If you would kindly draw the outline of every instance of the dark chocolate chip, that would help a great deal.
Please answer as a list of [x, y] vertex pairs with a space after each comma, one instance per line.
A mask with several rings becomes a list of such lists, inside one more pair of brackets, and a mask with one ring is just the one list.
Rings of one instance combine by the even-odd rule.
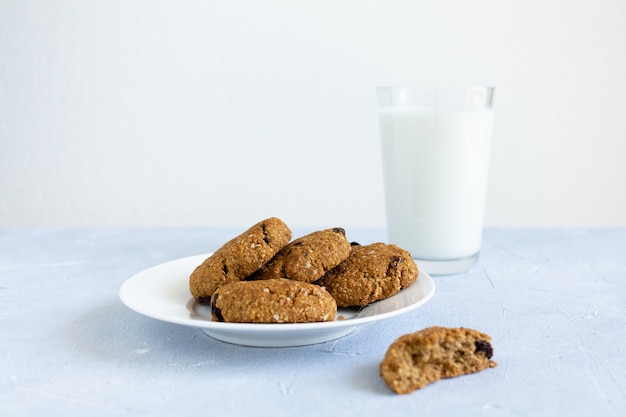
[[390, 261], [389, 266], [389, 268], [393, 268], [393, 269], [397, 268], [398, 264], [402, 262], [403, 262], [403, 258], [399, 256], [393, 256]]
[[335, 233], [339, 233], [345, 236], [345, 229], [337, 227], [336, 227], [331, 230]]
[[209, 305], [211, 302], [211, 297], [199, 297], [198, 300], [199, 303], [205, 305]]
[[269, 238], [267, 229], [265, 224], [262, 225], [263, 238], [264, 242], [269, 245], [271, 241], [271, 239]]
[[488, 359], [490, 359], [493, 355], [493, 349], [490, 343], [484, 340], [480, 340], [475, 342], [475, 353], [483, 352]]
[[351, 242], [350, 245], [353, 246], [361, 246], [360, 243], [359, 243], [355, 241], [356, 242]]
[[211, 303], [211, 311], [212, 313], [219, 322], [223, 322], [225, 321], [220, 308], [217, 307], [216, 304], [218, 298], [218, 294], [216, 293], [212, 296]]
[[390, 260], [388, 265], [387, 267], [386, 276], [395, 276], [399, 274], [398, 267], [399, 263], [403, 262], [403, 258], [399, 256], [393, 256]]

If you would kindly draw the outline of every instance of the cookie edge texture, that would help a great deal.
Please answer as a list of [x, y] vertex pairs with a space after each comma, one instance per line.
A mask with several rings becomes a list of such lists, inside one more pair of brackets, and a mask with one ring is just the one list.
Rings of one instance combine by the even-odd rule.
[[[390, 297], [417, 281], [419, 277], [419, 269], [409, 252], [397, 245], [379, 242], [366, 245], [355, 245], [346, 259], [314, 283], [325, 287], [333, 295], [339, 307], [363, 307]], [[387, 276], [393, 263], [396, 269], [399, 265], [400, 276], [395, 280]], [[367, 261], [376, 263], [369, 265]]]
[[265, 280], [233, 282], [220, 287], [214, 293], [211, 299], [211, 311], [213, 321], [236, 323], [270, 323], [274, 324], [289, 323], [304, 323], [333, 321], [337, 313], [337, 306], [333, 297], [322, 287], [309, 283], [281, 278]]
[[348, 258], [352, 248], [345, 234], [345, 229], [337, 227], [316, 231], [300, 237], [288, 243], [274, 257], [247, 279], [258, 280], [282, 278], [311, 283], [315, 282], [332, 269]]
[[258, 222], [225, 243], [191, 272], [189, 279], [189, 288], [192, 295], [196, 300], [202, 303], [208, 303], [215, 290], [221, 286], [231, 282], [241, 281], [256, 271], [276, 255], [291, 239], [292, 233], [287, 224], [277, 217], [271, 217]]

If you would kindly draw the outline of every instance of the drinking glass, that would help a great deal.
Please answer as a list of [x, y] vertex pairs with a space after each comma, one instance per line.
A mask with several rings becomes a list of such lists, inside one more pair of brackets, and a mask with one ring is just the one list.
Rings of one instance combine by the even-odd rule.
[[476, 263], [480, 252], [493, 120], [493, 103], [494, 89], [490, 87], [426, 88], [382, 87], [377, 89], [381, 145], [382, 149], [388, 240], [409, 251], [421, 269], [432, 275], [451, 274], [467, 271]]

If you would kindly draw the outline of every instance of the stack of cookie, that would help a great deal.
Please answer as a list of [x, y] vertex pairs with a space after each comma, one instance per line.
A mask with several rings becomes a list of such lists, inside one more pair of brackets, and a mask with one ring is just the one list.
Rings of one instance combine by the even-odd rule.
[[210, 304], [214, 321], [261, 323], [289, 323], [331, 321], [335, 319], [337, 307], [363, 306], [389, 297], [414, 282], [418, 275], [418, 269], [410, 254], [396, 245], [380, 243], [361, 245], [349, 242], [343, 228], [333, 228], [314, 232], [291, 241], [292, 233], [288, 226], [280, 219], [274, 217], [259, 222], [246, 231], [227, 242], [192, 272], [189, 283], [192, 295], [199, 303]]

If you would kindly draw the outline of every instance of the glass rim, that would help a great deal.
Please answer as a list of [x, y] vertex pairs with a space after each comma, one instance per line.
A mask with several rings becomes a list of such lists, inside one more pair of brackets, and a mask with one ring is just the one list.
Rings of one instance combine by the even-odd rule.
[[495, 92], [495, 88], [486, 86], [450, 87], [445, 86], [441, 87], [434, 86], [414, 87], [391, 86], [387, 87], [378, 87], [376, 91], [379, 109], [410, 108], [454, 109], [468, 111], [492, 109]]
[[459, 91], [478, 90], [490, 91], [491, 92], [495, 91], [495, 86], [481, 86], [477, 85], [461, 86], [454, 86], [436, 85], [432, 86], [406, 85], [400, 85], [396, 86], [392, 85], [387, 86], [382, 86], [376, 87], [377, 92], [378, 91], [396, 90], [398, 91], [402, 90], [407, 91], [421, 92], [430, 91], [451, 91], [455, 90]]

